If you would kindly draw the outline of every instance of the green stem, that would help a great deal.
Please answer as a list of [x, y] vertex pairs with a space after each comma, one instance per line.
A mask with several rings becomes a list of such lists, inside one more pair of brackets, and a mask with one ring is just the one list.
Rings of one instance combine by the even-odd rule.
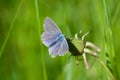
[[105, 15], [104, 19], [105, 18], [104, 22], [105, 22], [104, 28], [104, 32], [105, 40], [104, 38], [105, 42], [105, 54], [109, 55], [107, 57], [106, 55], [106, 60], [109, 61], [111, 62], [106, 64], [108, 65], [106, 66], [110, 67], [108, 68], [111, 69], [115, 77], [117, 78], [116, 74], [117, 76], [115, 69], [116, 68], [115, 57], [114, 46], [112, 32], [111, 27], [111, 23], [108, 9], [107, 8], [106, 0], [103, 0], [103, 3]]
[[10, 28], [4, 41], [0, 52], [0, 58], [2, 55], [3, 51], [5, 47], [9, 37], [13, 28], [14, 23], [19, 12], [20, 11], [23, 0], [21, 0], [21, 3], [20, 3], [16, 13], [11, 23]]
[[120, 12], [120, 2], [119, 2], [115, 11], [113, 17], [112, 22], [112, 24], [113, 26], [116, 21], [116, 19], [117, 19]]
[[[43, 72], [43, 76], [44, 80], [48, 80], [47, 79], [46, 66], [45, 63], [44, 55], [43, 52], [44, 54], [43, 50], [41, 41], [40, 42], [41, 55], [42, 63]], [[38, 2], [39, 1], [35, 0], [35, 4], [36, 12], [36, 16], [38, 24], [39, 36], [39, 38], [41, 33], [40, 28], [40, 20], [39, 15]]]
[[99, 57], [95, 57], [98, 62], [102, 65], [111, 78], [112, 80], [116, 80], [115, 79], [113, 75], [106, 65], [103, 63], [104, 62], [100, 60]]

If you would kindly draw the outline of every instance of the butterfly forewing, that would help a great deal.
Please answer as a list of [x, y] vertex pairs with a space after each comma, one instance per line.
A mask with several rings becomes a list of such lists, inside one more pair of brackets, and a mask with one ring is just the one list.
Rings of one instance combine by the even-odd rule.
[[58, 35], [51, 34], [46, 32], [43, 32], [42, 36], [42, 40], [44, 44], [48, 47], [50, 47], [50, 45], [54, 43], [56, 40]]
[[58, 34], [62, 34], [61, 30], [57, 27], [57, 26], [51, 19], [47, 17], [45, 20], [44, 24], [44, 28], [47, 33], [50, 33], [54, 35], [55, 33], [55, 35]]

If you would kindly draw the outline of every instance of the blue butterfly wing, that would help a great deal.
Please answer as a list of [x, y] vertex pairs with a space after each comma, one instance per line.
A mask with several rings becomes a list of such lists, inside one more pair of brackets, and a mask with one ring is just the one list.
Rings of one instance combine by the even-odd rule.
[[42, 35], [42, 40], [44, 44], [48, 47], [54, 42], [56, 41], [57, 37], [61, 34], [62, 34], [60, 30], [57, 26], [51, 19], [47, 17], [45, 20], [44, 25], [44, 29], [45, 31]]
[[[47, 17], [45, 20], [44, 24], [44, 28], [45, 32], [43, 32], [42, 37], [42, 41], [48, 48], [49, 46], [49, 52], [52, 57], [55, 57], [57, 54], [61, 56], [65, 54], [67, 52], [68, 52], [69, 49], [68, 46], [67, 42], [64, 36], [60, 30], [57, 26], [51, 19]], [[63, 37], [60, 37], [61, 36]]]
[[57, 39], [55, 38], [59, 35], [51, 34], [53, 33], [43, 32], [42, 36], [42, 40], [43, 44], [44, 44], [48, 47], [50, 47]]
[[44, 30], [47, 32], [53, 34], [51, 35], [62, 34], [61, 30], [58, 28], [58, 27], [50, 18], [46, 17], [44, 24]]
[[69, 49], [68, 46], [67, 42], [65, 38], [66, 37], [62, 37], [61, 39], [56, 42], [56, 44], [55, 44], [49, 48], [49, 52], [52, 58], [53, 56], [53, 58], [56, 57], [56, 55], [62, 56], [66, 53], [67, 53]]

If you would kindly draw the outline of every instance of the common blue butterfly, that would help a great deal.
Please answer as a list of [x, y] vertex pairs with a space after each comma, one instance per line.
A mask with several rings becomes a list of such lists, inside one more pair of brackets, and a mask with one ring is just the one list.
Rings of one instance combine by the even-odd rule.
[[46, 17], [44, 24], [44, 28], [45, 32], [43, 32], [42, 37], [42, 41], [48, 48], [49, 46], [49, 54], [50, 54], [52, 58], [56, 57], [57, 55], [62, 56], [68, 52], [69, 50], [68, 44], [66, 39], [64, 35], [63, 35], [61, 31], [57, 26], [50, 18]]

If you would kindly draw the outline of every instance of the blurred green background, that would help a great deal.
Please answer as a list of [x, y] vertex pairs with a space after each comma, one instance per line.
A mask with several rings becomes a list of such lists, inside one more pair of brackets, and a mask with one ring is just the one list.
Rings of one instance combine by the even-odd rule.
[[62, 57], [58, 56], [55, 58], [51, 58], [48, 52], [48, 48], [43, 45], [40, 38], [41, 34], [44, 30], [43, 29], [43, 25], [45, 17], [47, 16], [53, 19], [65, 35], [69, 37], [74, 37], [74, 34], [78, 32], [82, 29], [83, 33], [82, 35], [90, 30], [91, 30], [90, 34], [84, 40], [89, 41], [94, 43], [101, 48], [101, 52], [99, 53], [98, 54], [100, 58], [109, 68], [116, 79], [116, 80], [120, 80], [120, 48], [120, 11], [120, 0], [22, 0], [0, 0], [0, 80], [111, 80], [110, 76], [109, 75], [100, 63], [97, 62], [95, 58], [90, 55], [87, 55], [87, 59], [90, 67], [87, 71], [82, 60], [79, 65], [76, 65], [74, 57], [72, 57], [69, 64], [68, 63], [68, 58], [71, 54], [69, 53]]

